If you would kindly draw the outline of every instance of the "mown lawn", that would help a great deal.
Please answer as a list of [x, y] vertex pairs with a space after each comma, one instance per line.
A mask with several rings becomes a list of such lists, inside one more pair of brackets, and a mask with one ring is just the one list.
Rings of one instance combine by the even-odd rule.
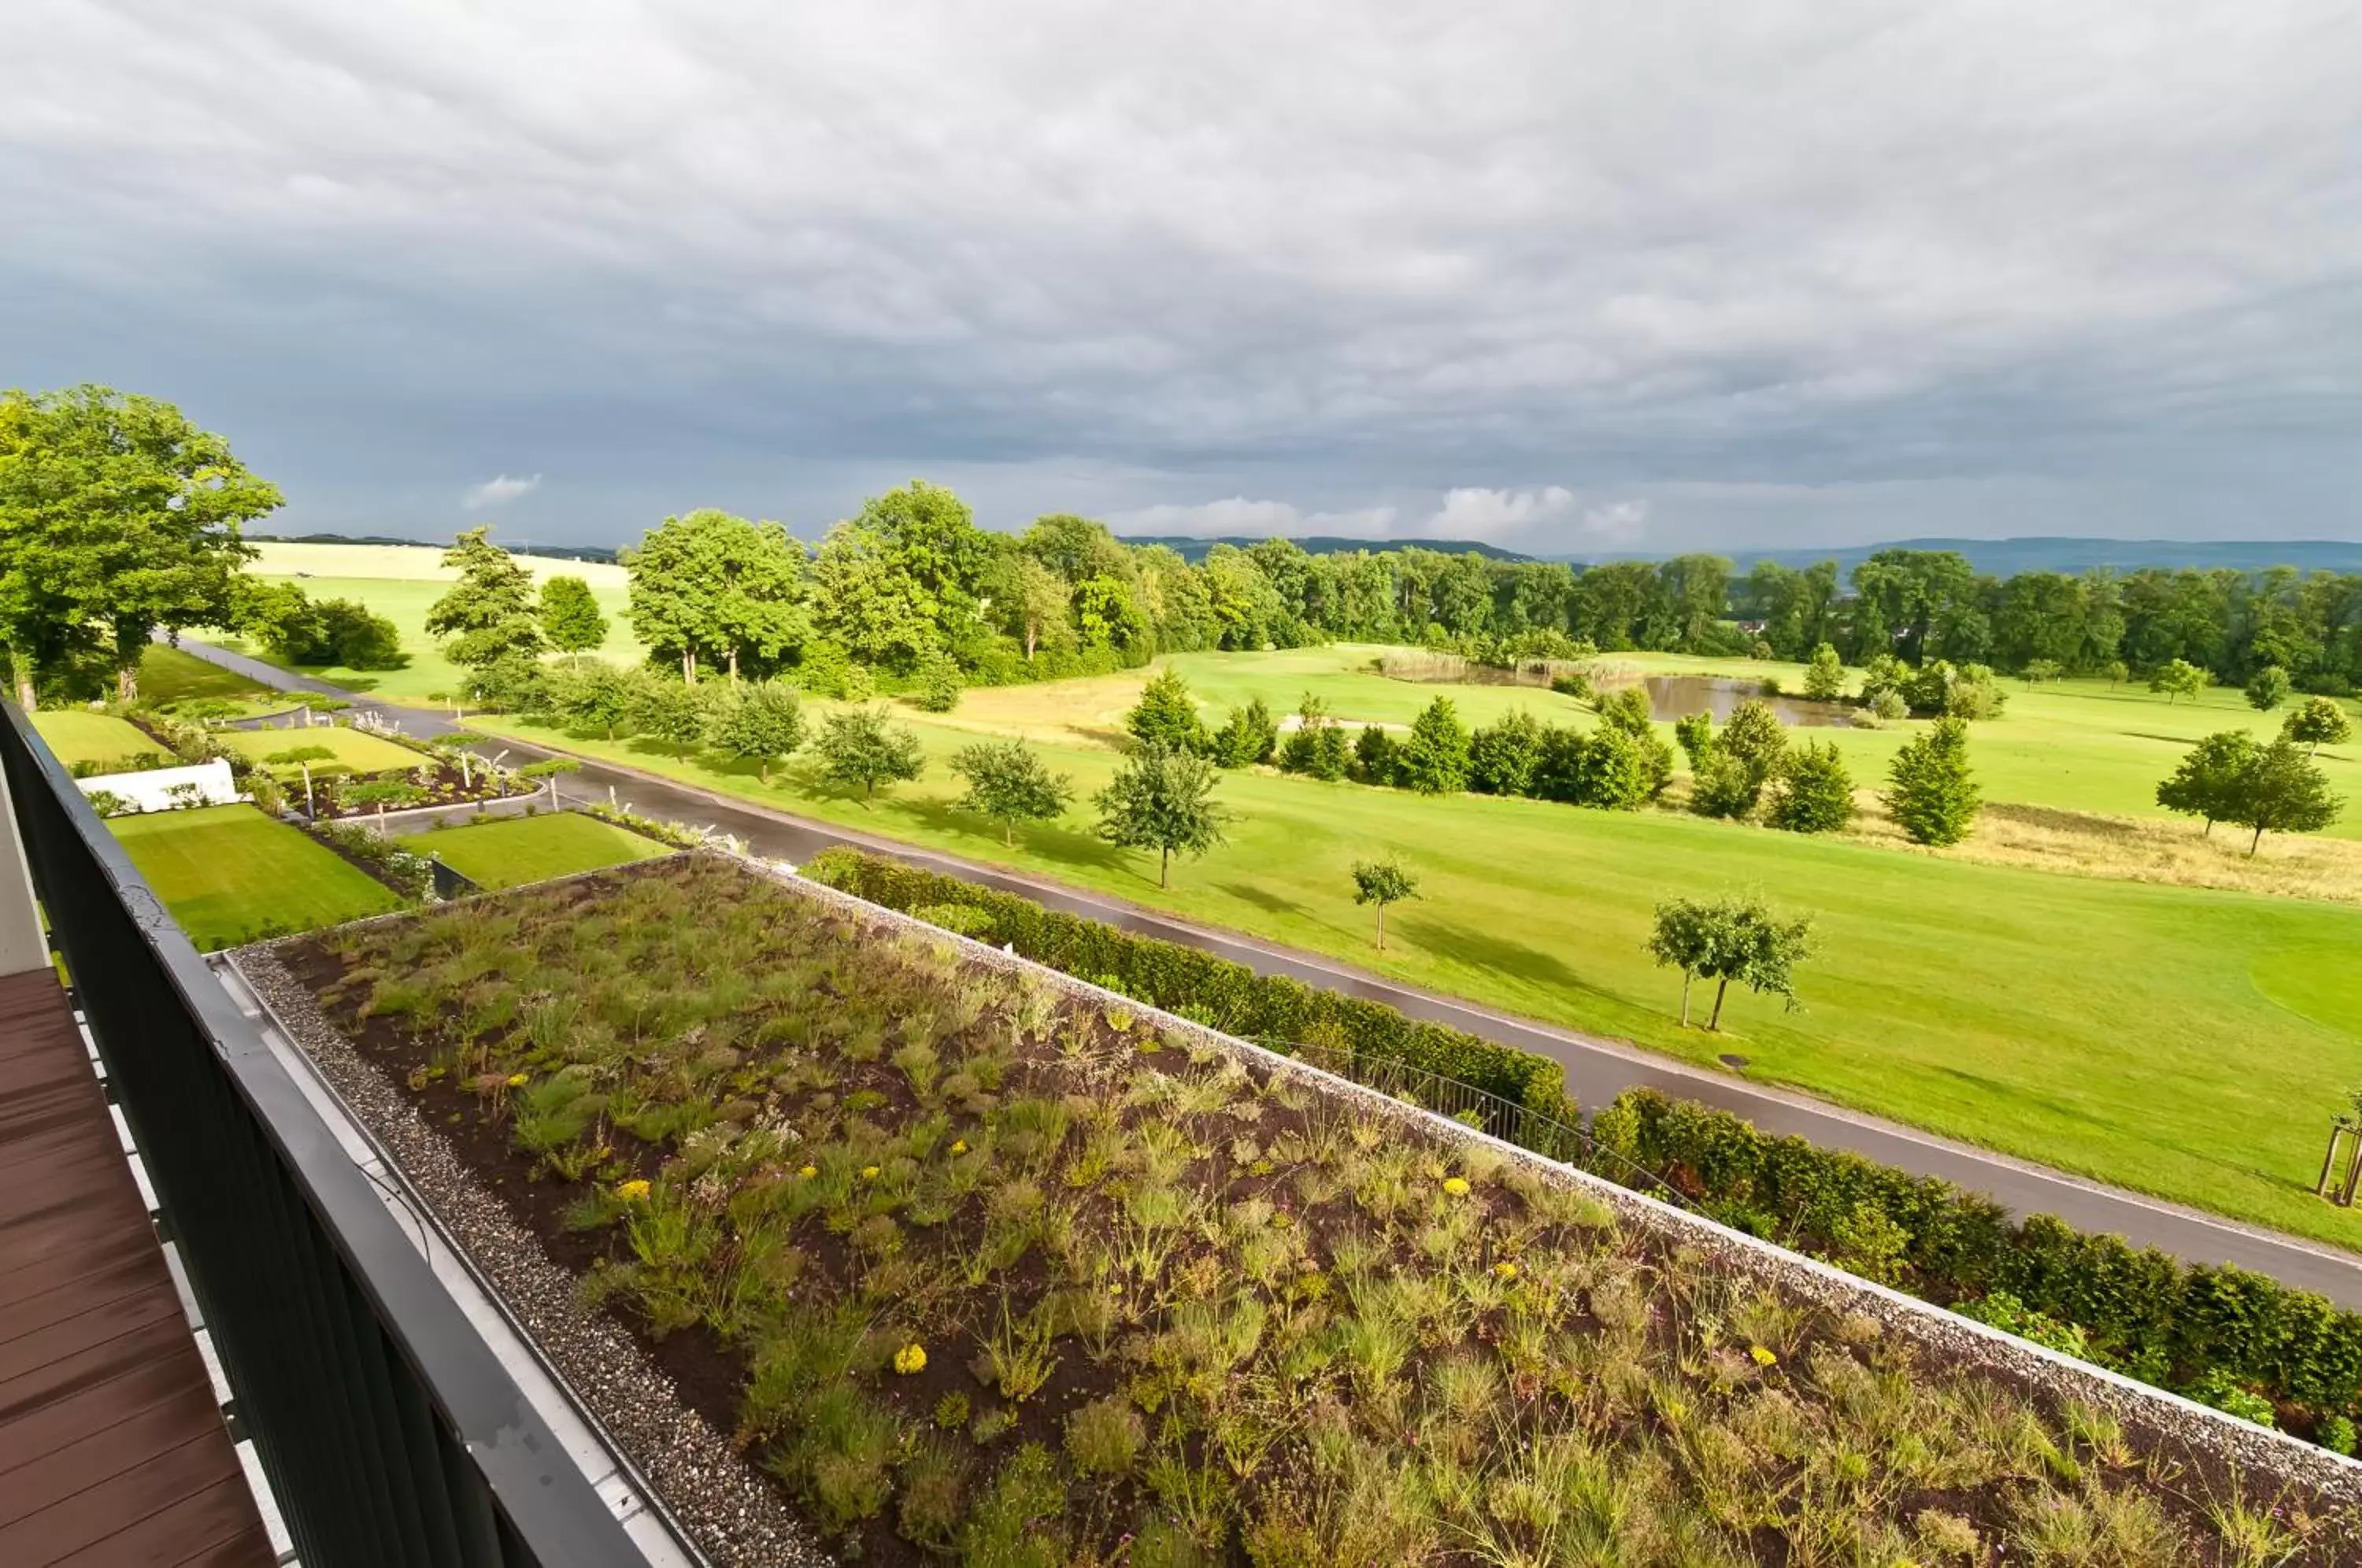
[[151, 644], [143, 653], [139, 672], [139, 700], [144, 705], [160, 708], [192, 698], [248, 701], [259, 712], [281, 711], [294, 704], [295, 699], [259, 688], [255, 682], [188, 652], [164, 645]]
[[30, 715], [36, 730], [62, 763], [69, 765], [114, 762], [141, 754], [162, 754], [166, 748], [127, 721], [106, 713], [74, 708], [45, 708]]
[[[432, 760], [419, 751], [351, 727], [318, 725], [296, 728], [218, 732], [218, 738], [227, 746], [257, 763], [286, 750], [316, 746], [334, 752], [333, 759], [321, 759], [315, 766], [342, 767], [361, 774], [415, 767]], [[273, 775], [283, 778], [301, 778], [300, 764], [270, 764]]]
[[[444, 657], [425, 627], [425, 613], [456, 575], [440, 565], [440, 549], [410, 547], [265, 543], [252, 569], [258, 576], [293, 580], [312, 600], [352, 599], [394, 622], [410, 662], [402, 669], [360, 671], [337, 667], [289, 667], [348, 688], [397, 701], [425, 704], [433, 693], [461, 690], [464, 678]], [[637, 663], [644, 657], [625, 617], [628, 606], [625, 576], [621, 567], [519, 557], [537, 580], [558, 574], [584, 577], [610, 623], [608, 638], [599, 656], [622, 663]], [[230, 639], [210, 639], [267, 659], [264, 649]]]
[[[952, 809], [961, 786], [944, 765], [971, 730], [913, 719], [930, 754], [929, 776], [865, 810], [798, 759], [764, 789], [745, 768], [493, 720], [487, 726], [888, 835], [1113, 893], [1207, 923], [1249, 932], [1519, 1013], [1616, 1036], [1702, 1064], [1727, 1051], [1750, 1057], [1750, 1074], [2040, 1162], [2299, 1232], [2362, 1246], [2362, 1219], [2312, 1198], [2322, 1128], [2362, 1076], [2362, 911], [2326, 903], [2070, 877], [1809, 839], [1671, 813], [1623, 814], [1477, 796], [1440, 799], [1259, 773], [1226, 775], [1219, 797], [1235, 813], [1227, 845], [1202, 862], [1177, 864], [1171, 891], [1156, 889], [1154, 862], [1095, 839], [1087, 804], [1004, 850], [997, 829]], [[1720, 1036], [1676, 1025], [1677, 980], [1642, 950], [1657, 901], [1752, 888], [1817, 919], [1819, 954], [1804, 974], [1802, 1012], [1736, 996]], [[1396, 851], [1423, 877], [1422, 898], [1389, 912], [1387, 953], [1373, 951], [1368, 911], [1352, 903], [1353, 861]], [[1087, 799], [1117, 760], [1102, 746], [1044, 743]], [[2321, 955], [2290, 971], [2288, 953]]]
[[116, 818], [108, 823], [145, 878], [197, 948], [210, 951], [269, 934], [301, 932], [401, 908], [396, 894], [297, 829], [271, 819], [251, 806], [241, 804]]
[[616, 825], [579, 812], [568, 812], [503, 819], [449, 829], [436, 830], [409, 841], [410, 846], [438, 856], [448, 866], [490, 890], [656, 857], [670, 853], [669, 847]]

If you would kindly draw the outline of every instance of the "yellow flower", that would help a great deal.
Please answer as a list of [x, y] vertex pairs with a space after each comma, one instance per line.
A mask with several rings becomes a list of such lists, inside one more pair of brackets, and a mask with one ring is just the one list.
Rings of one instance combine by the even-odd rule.
[[922, 1345], [913, 1342], [900, 1349], [894, 1355], [893, 1365], [897, 1373], [905, 1375], [914, 1375], [923, 1370], [927, 1364], [927, 1354]]
[[1470, 1183], [1462, 1177], [1454, 1176], [1447, 1178], [1442, 1182], [1442, 1189], [1448, 1195], [1455, 1198], [1467, 1196], [1471, 1190]]
[[1770, 1367], [1777, 1364], [1778, 1358], [1775, 1353], [1764, 1346], [1759, 1344], [1751, 1347], [1749, 1353], [1750, 1356], [1759, 1366]]
[[800, 1175], [803, 1179], [813, 1179], [819, 1175], [818, 1167], [811, 1164], [806, 1164], [800, 1168]]
[[1514, 1281], [1518, 1275], [1520, 1270], [1515, 1262], [1504, 1261], [1495, 1264], [1493, 1271], [1496, 1276], [1506, 1282]]
[[528, 1074], [522, 1072], [518, 1072], [509, 1077], [507, 1083], [510, 1088], [524, 1087], [528, 1081]]
[[650, 1192], [650, 1182], [643, 1178], [634, 1178], [621, 1183], [615, 1189], [615, 1196], [624, 1202], [635, 1202], [646, 1200]]
[[1110, 1296], [1120, 1296], [1124, 1291], [1124, 1286], [1120, 1281], [1109, 1282], [1108, 1289]]
[[862, 1168], [860, 1175], [863, 1181], [875, 1180], [880, 1174], [880, 1167], [874, 1165], [869, 1165]]
[[968, 1146], [964, 1140], [955, 1140], [951, 1145], [949, 1152], [954, 1155], [961, 1155], [968, 1152]]

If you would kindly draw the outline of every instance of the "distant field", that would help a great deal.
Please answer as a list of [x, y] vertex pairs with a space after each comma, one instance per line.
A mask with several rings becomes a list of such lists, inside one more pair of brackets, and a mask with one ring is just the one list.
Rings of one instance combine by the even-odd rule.
[[273, 820], [251, 806], [240, 804], [111, 819], [108, 825], [173, 918], [201, 950], [213, 950], [271, 933], [310, 930], [401, 908], [397, 895], [297, 829]]
[[[354, 690], [370, 692], [394, 701], [425, 704], [433, 693], [457, 691], [464, 686], [463, 676], [445, 659], [425, 626], [426, 614], [455, 574], [440, 565], [441, 551], [425, 547], [265, 544], [252, 569], [260, 576], [293, 579], [314, 599], [352, 599], [393, 621], [411, 662], [399, 670], [359, 671], [338, 667], [301, 667], [301, 671]], [[645, 657], [625, 619], [628, 606], [625, 572], [619, 566], [519, 557], [539, 581], [556, 574], [584, 577], [610, 622], [609, 637], [598, 655], [618, 662], [637, 663]], [[259, 657], [268, 657], [263, 650], [236, 639], [214, 639]]]
[[[1092, 836], [1087, 804], [1003, 849], [997, 829], [954, 808], [961, 786], [944, 764], [998, 704], [1041, 703], [1028, 723], [1084, 799], [1109, 778], [1116, 755], [1086, 736], [1112, 699], [1106, 686], [1073, 703], [1086, 734], [1059, 736], [1055, 692], [972, 693], [947, 723], [904, 712], [931, 756], [928, 776], [864, 809], [797, 758], [765, 790], [745, 768], [699, 758], [675, 764], [662, 746], [568, 736], [494, 718], [488, 727], [887, 835], [1112, 893], [1208, 924], [1261, 934], [1441, 991], [1634, 1042], [1705, 1066], [1725, 1051], [1748, 1056], [1749, 1077], [1788, 1084], [2012, 1154], [2281, 1228], [2362, 1247], [2362, 1217], [2313, 1200], [2319, 1128], [2362, 1079], [2362, 970], [2333, 955], [2362, 952], [2362, 910], [2327, 903], [2058, 875], [1786, 834], [1667, 812], [1627, 814], [1473, 796], [1440, 799], [1254, 771], [1224, 775], [1218, 798], [1233, 813], [1227, 845], [1201, 862], [1175, 863], [1173, 890], [1157, 889], [1153, 858], [1118, 851]], [[1734, 993], [1723, 1035], [1676, 1025], [1677, 977], [1653, 966], [1642, 947], [1658, 900], [1753, 888], [1817, 920], [1818, 955], [1804, 972], [1801, 1013]], [[1353, 861], [1398, 852], [1423, 878], [1420, 900], [1389, 912], [1387, 953], [1373, 951], [1369, 911], [1352, 903]], [[1414, 691], [1385, 694], [1406, 706], [1359, 716], [1394, 718], [1424, 700]], [[2289, 952], [2322, 955], [2290, 970]]]
[[[254, 761], [262, 762], [275, 753], [301, 747], [320, 746], [336, 753], [333, 759], [319, 766], [340, 766], [359, 773], [414, 768], [430, 760], [418, 751], [352, 728], [322, 725], [306, 728], [219, 732], [218, 738], [230, 748]], [[272, 774], [283, 778], [301, 777], [300, 764], [270, 764]]]
[[579, 812], [513, 818], [431, 832], [406, 842], [422, 852], [435, 855], [453, 868], [490, 890], [660, 856], [672, 852], [668, 846]]
[[30, 716], [34, 726], [53, 753], [66, 765], [106, 763], [145, 753], [161, 753], [166, 748], [122, 718], [83, 709], [51, 708], [38, 711]]

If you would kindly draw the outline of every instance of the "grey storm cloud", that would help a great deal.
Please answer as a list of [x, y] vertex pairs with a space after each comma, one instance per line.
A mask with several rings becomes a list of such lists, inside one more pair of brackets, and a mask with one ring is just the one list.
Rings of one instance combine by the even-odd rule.
[[[914, 472], [958, 484], [992, 523], [1062, 508], [1168, 530], [1451, 535], [1569, 550], [2007, 532], [2362, 534], [2362, 13], [2345, 0], [1763, 5], [1168, 4], [501, 4], [214, 0], [202, 25], [162, 0], [18, 0], [2, 10], [0, 380], [38, 384], [99, 379], [176, 398], [279, 479], [309, 525], [445, 530], [473, 485], [516, 526], [613, 539], [668, 510], [717, 502], [814, 527]], [[497, 496], [483, 474], [548, 477]]]

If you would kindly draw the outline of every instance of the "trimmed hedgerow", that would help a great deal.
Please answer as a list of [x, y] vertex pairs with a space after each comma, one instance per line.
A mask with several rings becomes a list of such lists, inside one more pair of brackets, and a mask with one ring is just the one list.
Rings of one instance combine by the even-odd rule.
[[2236, 1266], [2189, 1264], [2112, 1235], [2084, 1233], [2047, 1214], [2014, 1220], [1997, 1204], [1937, 1179], [1914, 1176], [1848, 1153], [1821, 1149], [1797, 1137], [1765, 1133], [1740, 1117], [1650, 1090], [1630, 1090], [1597, 1114], [1592, 1131], [1602, 1144], [1682, 1189], [1724, 1222], [1828, 1256], [1839, 1264], [1982, 1318], [1981, 1303], [1996, 1298], [2081, 1331], [2092, 1359], [2141, 1379], [2230, 1408], [2233, 1396], [2260, 1394], [2282, 1408], [2283, 1423], [2314, 1433], [2362, 1408], [2362, 1315]]
[[[1273, 977], [1181, 944], [1131, 933], [1103, 922], [1046, 909], [1032, 900], [845, 847], [827, 849], [801, 868], [802, 875], [885, 907], [916, 913], [995, 945], [1008, 944], [1021, 955], [1219, 1029], [1282, 1049], [1307, 1042], [1389, 1059], [1468, 1084], [1554, 1120], [1573, 1121], [1577, 1113], [1558, 1063], [1441, 1025], [1416, 1021], [1381, 1003], [1338, 995], [1284, 977]], [[955, 921], [937, 918], [949, 907], [966, 911]]]

